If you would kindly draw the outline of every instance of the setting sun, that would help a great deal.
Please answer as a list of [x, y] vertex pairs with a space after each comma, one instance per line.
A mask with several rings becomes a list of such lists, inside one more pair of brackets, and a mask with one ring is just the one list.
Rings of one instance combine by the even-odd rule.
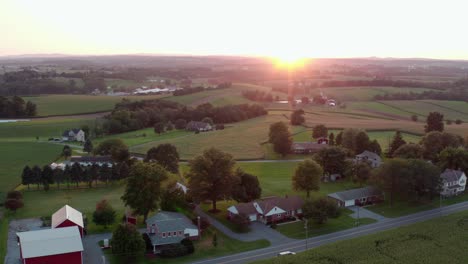
[[278, 67], [285, 68], [296, 68], [304, 66], [305, 62], [306, 62], [307, 58], [298, 54], [288, 53], [287, 53], [279, 55], [273, 56], [273, 60], [274, 64]]

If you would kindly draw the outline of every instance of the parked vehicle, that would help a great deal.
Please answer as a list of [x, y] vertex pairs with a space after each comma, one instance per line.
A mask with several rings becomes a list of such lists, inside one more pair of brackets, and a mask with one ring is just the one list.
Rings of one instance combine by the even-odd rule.
[[290, 255], [294, 255], [297, 253], [290, 251], [285, 251], [278, 253], [277, 257], [278, 255], [278, 257], [283, 256]]

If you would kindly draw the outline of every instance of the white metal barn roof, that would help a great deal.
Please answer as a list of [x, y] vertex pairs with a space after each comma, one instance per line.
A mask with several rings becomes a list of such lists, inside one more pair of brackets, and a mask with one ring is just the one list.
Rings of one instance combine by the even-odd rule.
[[71, 207], [67, 205], [66, 205], [60, 209], [52, 215], [51, 224], [51, 228], [55, 228], [62, 223], [67, 219], [73, 222], [83, 228], [84, 227], [82, 213]]
[[77, 226], [71, 226], [73, 227], [68, 227], [56, 229], [49, 229], [16, 233], [20, 241], [20, 245], [23, 258], [29, 258], [62, 254], [83, 251], [83, 246], [79, 230]]

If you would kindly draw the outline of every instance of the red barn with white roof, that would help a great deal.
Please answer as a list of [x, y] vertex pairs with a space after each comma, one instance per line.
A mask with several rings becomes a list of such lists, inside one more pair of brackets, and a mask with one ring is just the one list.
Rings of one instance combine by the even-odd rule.
[[71, 227], [67, 227], [55, 229], [50, 229], [34, 231], [22, 232], [17, 233], [18, 241], [20, 248], [20, 253], [22, 264], [83, 264], [83, 259], [82, 254], [83, 250], [83, 246], [79, 229], [76, 225]]
[[65, 227], [76, 226], [80, 229], [79, 230], [81, 237], [83, 237], [83, 232], [84, 226], [82, 213], [71, 207], [67, 205], [66, 205], [60, 209], [52, 215], [51, 223], [51, 227], [52, 229]]

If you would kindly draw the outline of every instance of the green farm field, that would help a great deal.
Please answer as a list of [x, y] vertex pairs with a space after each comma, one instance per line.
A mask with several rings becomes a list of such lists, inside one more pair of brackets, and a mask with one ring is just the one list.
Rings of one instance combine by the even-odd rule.
[[91, 95], [40, 95], [42, 96], [28, 97], [24, 97], [25, 100], [29, 100], [37, 105], [38, 116], [65, 115], [69, 115], [91, 113], [109, 111], [113, 109], [116, 103], [120, 102], [124, 98], [132, 100], [140, 100], [161, 98], [168, 95], [129, 96], [122, 97], [120, 96], [103, 96], [99, 95], [95, 96]]
[[407, 93], [411, 92], [416, 93], [421, 93], [425, 91], [429, 91], [433, 89], [419, 88], [397, 87], [330, 87], [328, 88], [314, 89], [311, 94], [312, 96], [319, 95], [321, 91], [328, 97], [337, 99], [341, 101], [369, 101], [373, 99], [377, 95], [382, 95], [396, 93]]
[[314, 263], [320, 264], [331, 263], [380, 263], [385, 264], [396, 263], [409, 264], [419, 263], [429, 264], [450, 263], [457, 264], [466, 263], [468, 259], [468, 253], [465, 249], [468, 239], [468, 212], [465, 211], [447, 216], [375, 234], [334, 243], [306, 251], [297, 255], [254, 262], [258, 264], [291, 264]]
[[43, 166], [52, 162], [59, 156], [62, 146], [43, 143], [25, 142], [0, 142], [0, 195], [2, 195], [16, 186], [21, 183], [21, 175], [23, 167], [27, 164], [31, 167], [35, 165]]

